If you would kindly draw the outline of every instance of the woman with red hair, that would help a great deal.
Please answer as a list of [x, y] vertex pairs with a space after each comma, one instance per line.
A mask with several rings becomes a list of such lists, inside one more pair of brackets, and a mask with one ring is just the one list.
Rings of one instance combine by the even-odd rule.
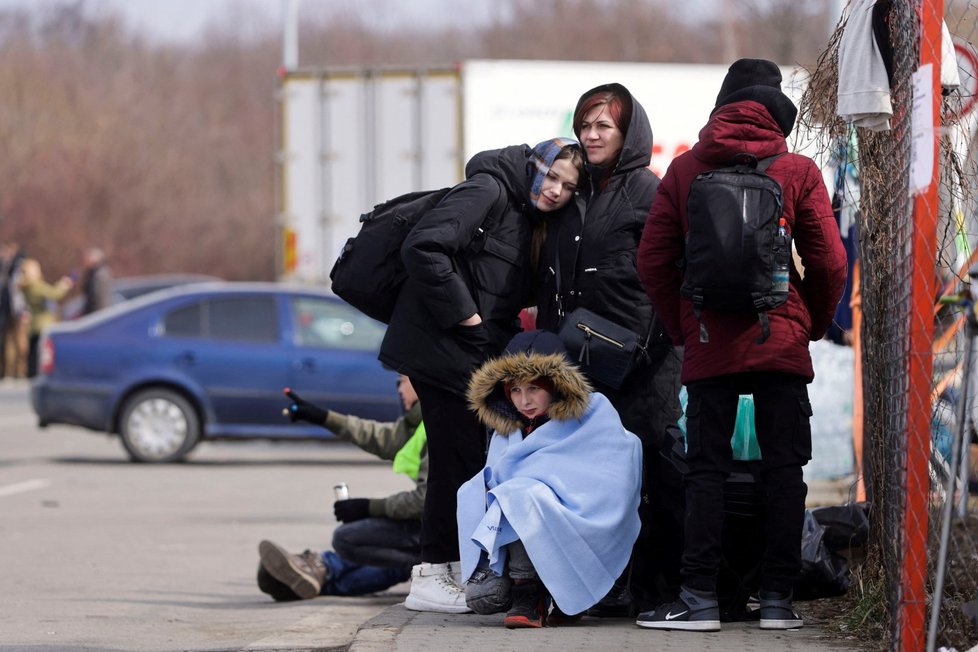
[[679, 402], [681, 354], [672, 345], [655, 316], [652, 306], [639, 280], [636, 267], [637, 248], [659, 180], [649, 169], [653, 140], [650, 122], [643, 107], [622, 84], [612, 83], [593, 88], [579, 98], [572, 125], [584, 151], [588, 180], [579, 184], [578, 219], [568, 217], [550, 225], [541, 262], [537, 328], [557, 332], [565, 316], [577, 308], [585, 308], [636, 333], [644, 343], [648, 338], [650, 357], [618, 389], [588, 377], [595, 389], [606, 396], [617, 410], [626, 428], [642, 439], [644, 467], [643, 534], [636, 545], [628, 587], [622, 581], [605, 600], [589, 612], [593, 615], [627, 615], [671, 598], [678, 585], [683, 509], [681, 476], [668, 460], [681, 411]]

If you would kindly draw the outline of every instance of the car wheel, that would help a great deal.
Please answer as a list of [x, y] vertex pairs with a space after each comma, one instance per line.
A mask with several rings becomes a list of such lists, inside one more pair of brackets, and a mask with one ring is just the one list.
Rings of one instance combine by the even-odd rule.
[[120, 434], [122, 443], [132, 461], [153, 463], [181, 461], [199, 442], [201, 430], [200, 420], [192, 405], [181, 395], [171, 390], [160, 388], [141, 390], [129, 398], [123, 406], [120, 422]]

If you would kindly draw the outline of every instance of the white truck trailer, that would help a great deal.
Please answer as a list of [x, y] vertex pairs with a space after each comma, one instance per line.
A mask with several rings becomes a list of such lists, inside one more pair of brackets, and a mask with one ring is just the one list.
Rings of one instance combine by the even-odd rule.
[[[376, 204], [408, 191], [449, 186], [463, 179], [464, 162], [478, 151], [520, 143], [532, 144], [557, 135], [572, 136], [571, 117], [578, 98], [585, 91], [602, 83], [619, 82], [627, 86], [649, 113], [654, 135], [651, 170], [662, 176], [673, 157], [690, 148], [711, 112], [727, 66], [711, 65], [494, 60], [470, 60], [449, 68], [400, 70], [296, 69], [280, 76], [276, 199], [279, 275], [282, 280], [329, 285], [328, 274], [345, 240], [359, 231], [358, 217]], [[801, 95], [792, 69], [784, 69], [784, 90], [796, 100]]]

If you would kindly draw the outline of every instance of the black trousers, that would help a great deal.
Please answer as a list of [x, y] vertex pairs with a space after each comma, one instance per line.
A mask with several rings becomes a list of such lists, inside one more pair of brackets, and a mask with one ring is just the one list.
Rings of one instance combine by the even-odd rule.
[[39, 348], [40, 334], [33, 334], [29, 336], [29, 342], [27, 366], [27, 378], [34, 378], [38, 372]]
[[641, 533], [634, 546], [629, 567], [620, 582], [628, 584], [634, 613], [652, 609], [675, 598], [680, 585], [680, 563], [683, 550], [684, 497], [681, 474], [667, 458], [673, 439], [666, 436], [667, 430], [678, 432], [677, 422], [683, 411], [679, 402], [682, 349], [674, 348], [654, 367], [641, 369], [620, 391], [599, 387], [617, 409], [625, 427], [640, 437], [643, 444], [643, 486], [639, 514], [642, 525]]
[[429, 464], [426, 495], [422, 519], [421, 542], [421, 558], [423, 562], [436, 563], [455, 561], [460, 559], [456, 513], [458, 488], [482, 469], [485, 463], [486, 443], [486, 429], [468, 407], [467, 401], [463, 397], [439, 387], [411, 378], [412, 383], [421, 404], [426, 433]]
[[684, 481], [686, 498], [685, 545], [682, 560], [682, 578], [685, 585], [702, 591], [714, 591], [720, 562], [724, 504], [724, 482], [733, 465], [731, 443], [739, 394], [753, 394], [756, 430], [761, 453], [761, 480], [765, 493], [764, 518], [764, 554], [761, 573], [761, 588], [770, 591], [789, 592], [802, 564], [800, 547], [807, 490], [801, 469], [811, 457], [810, 405], [805, 377], [777, 372], [751, 372], [722, 376], [688, 383], [687, 432], [687, 461], [689, 469]]

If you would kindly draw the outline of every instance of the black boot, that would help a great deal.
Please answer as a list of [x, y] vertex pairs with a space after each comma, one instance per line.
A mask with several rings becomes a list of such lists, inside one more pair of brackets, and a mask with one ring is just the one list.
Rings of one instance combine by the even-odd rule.
[[544, 627], [546, 623], [546, 617], [549, 604], [548, 595], [542, 584], [539, 580], [514, 580], [511, 590], [512, 604], [504, 619], [504, 625], [508, 628], [537, 628]]

